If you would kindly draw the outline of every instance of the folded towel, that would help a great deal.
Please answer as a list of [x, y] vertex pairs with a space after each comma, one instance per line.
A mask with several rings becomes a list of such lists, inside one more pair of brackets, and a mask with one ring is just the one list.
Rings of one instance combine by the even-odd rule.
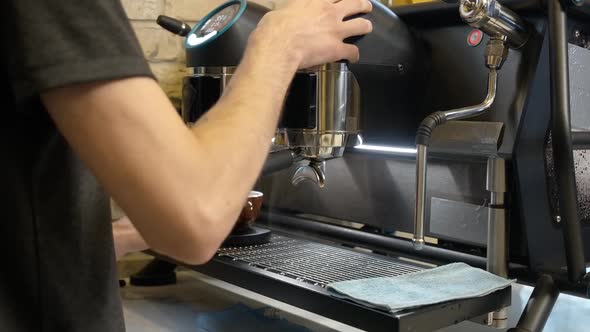
[[454, 300], [484, 296], [511, 285], [515, 281], [502, 278], [480, 269], [475, 268], [463, 263], [455, 263], [447, 265], [390, 278], [372, 278], [346, 281], [329, 284], [328, 288], [334, 296], [350, 300], [374, 308], [391, 312]]

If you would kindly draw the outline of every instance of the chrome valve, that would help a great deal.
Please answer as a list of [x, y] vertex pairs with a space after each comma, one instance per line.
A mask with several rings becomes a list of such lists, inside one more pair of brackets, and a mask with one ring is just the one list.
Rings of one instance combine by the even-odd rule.
[[518, 15], [495, 0], [461, 0], [461, 4], [459, 9], [460, 15], [465, 22], [474, 28], [479, 29], [493, 38], [505, 39], [505, 41], [510, 48], [517, 49], [521, 47], [527, 42], [532, 32], [526, 22], [521, 19]]

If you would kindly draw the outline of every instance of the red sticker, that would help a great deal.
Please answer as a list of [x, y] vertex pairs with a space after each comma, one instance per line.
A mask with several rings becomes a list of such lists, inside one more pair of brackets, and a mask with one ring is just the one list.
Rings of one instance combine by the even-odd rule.
[[476, 30], [472, 30], [469, 34], [467, 40], [468, 45], [472, 47], [478, 46], [481, 42], [483, 38], [483, 34], [481, 30], [475, 29]]

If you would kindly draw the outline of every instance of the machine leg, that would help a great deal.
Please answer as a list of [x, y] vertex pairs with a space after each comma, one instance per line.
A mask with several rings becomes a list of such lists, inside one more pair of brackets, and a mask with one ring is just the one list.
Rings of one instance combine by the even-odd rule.
[[551, 277], [547, 275], [543, 275], [539, 279], [529, 300], [522, 314], [516, 327], [507, 331], [511, 332], [541, 332], [543, 329], [559, 296], [559, 291]]
[[567, 30], [567, 13], [562, 1], [558, 0], [549, 0], [548, 4], [551, 74], [552, 126], [552, 132], [553, 150], [557, 180], [559, 207], [559, 212], [561, 218], [569, 280], [575, 283], [579, 282], [586, 274], [586, 263], [580, 218], [578, 212], [578, 203], [571, 131], [570, 93], [569, 82], [569, 68]]
[[[507, 231], [506, 218], [505, 196], [506, 190], [506, 167], [504, 158], [488, 158], [486, 188], [490, 193], [490, 199], [488, 219], [487, 260], [487, 271], [507, 279], [508, 275]], [[488, 326], [498, 329], [503, 329], [507, 328], [508, 316], [508, 310], [504, 308], [497, 311], [489, 313], [486, 322]]]

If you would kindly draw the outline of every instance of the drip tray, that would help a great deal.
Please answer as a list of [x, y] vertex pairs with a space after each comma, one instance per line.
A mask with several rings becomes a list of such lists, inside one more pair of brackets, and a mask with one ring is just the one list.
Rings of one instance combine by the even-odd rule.
[[280, 235], [273, 234], [270, 242], [264, 245], [236, 248], [222, 248], [211, 262], [202, 266], [188, 267], [194, 270], [258, 293], [366, 331], [432, 331], [483, 315], [487, 313], [510, 305], [511, 288], [504, 289], [483, 297], [455, 301], [398, 312], [394, 314], [373, 309], [330, 296], [326, 288], [329, 283], [363, 278], [396, 276], [421, 270], [425, 267], [388, 257], [357, 251], [339, 246], [321, 243], [284, 234]]
[[336, 247], [277, 235], [273, 235], [270, 243], [262, 245], [243, 248], [230, 248], [220, 249], [217, 258], [226, 257], [235, 262], [245, 263], [250, 266], [291, 278], [303, 282], [324, 288], [331, 283], [342, 281], [378, 277], [391, 277], [419, 271], [423, 268], [391, 261]]

